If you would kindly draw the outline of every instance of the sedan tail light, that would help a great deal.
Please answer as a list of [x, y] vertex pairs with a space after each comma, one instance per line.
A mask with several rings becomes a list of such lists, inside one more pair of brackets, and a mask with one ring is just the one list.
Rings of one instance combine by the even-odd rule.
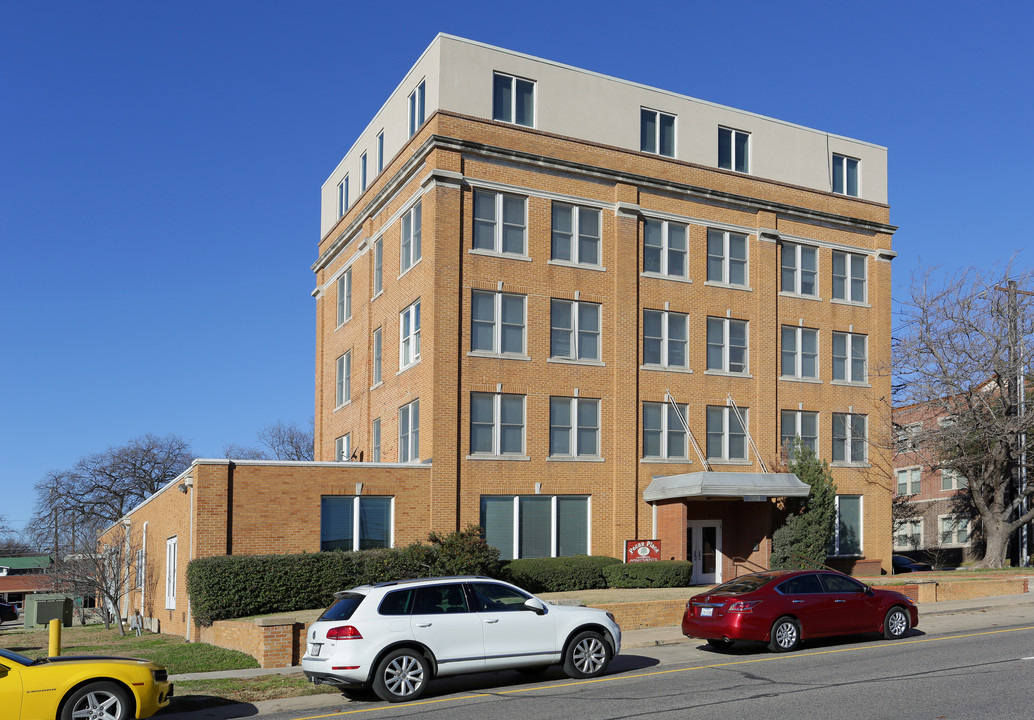
[[327, 633], [327, 639], [340, 640], [344, 640], [363, 639], [362, 635], [355, 626], [348, 625], [331, 628]]
[[748, 613], [752, 612], [753, 608], [760, 604], [761, 600], [755, 600], [753, 601], [739, 601], [735, 602], [729, 607], [727, 612], [744, 613]]

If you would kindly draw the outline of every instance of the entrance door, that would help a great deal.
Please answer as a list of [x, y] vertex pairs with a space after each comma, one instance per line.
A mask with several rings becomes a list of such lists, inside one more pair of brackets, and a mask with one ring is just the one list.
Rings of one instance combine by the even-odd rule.
[[721, 554], [722, 536], [720, 520], [695, 520], [687, 522], [687, 557], [693, 563], [691, 583], [695, 585], [717, 584], [721, 582]]

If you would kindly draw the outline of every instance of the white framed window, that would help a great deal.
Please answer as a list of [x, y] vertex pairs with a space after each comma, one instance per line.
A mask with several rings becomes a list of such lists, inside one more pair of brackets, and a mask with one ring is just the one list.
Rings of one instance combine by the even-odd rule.
[[749, 157], [750, 153], [750, 134], [746, 132], [729, 128], [719, 127], [718, 134], [719, 168], [730, 170], [742, 173], [749, 173], [750, 163]]
[[471, 392], [470, 449], [471, 455], [495, 456], [525, 456], [525, 396], [517, 394]]
[[862, 501], [862, 495], [836, 495], [836, 517], [834, 534], [829, 551], [829, 555], [836, 556], [855, 556], [862, 555], [863, 550]]
[[371, 462], [381, 462], [381, 418], [377, 418], [372, 421], [371, 438]]
[[893, 546], [895, 550], [915, 550], [923, 547], [923, 521], [919, 519], [897, 523], [895, 528]]
[[940, 546], [966, 546], [969, 542], [969, 520], [965, 518], [960, 518], [949, 515], [938, 516], [939, 534]]
[[866, 303], [866, 269], [865, 256], [857, 254], [838, 251], [834, 251], [832, 255], [832, 299], [855, 303]]
[[143, 549], [138, 549], [136, 553], [135, 566], [135, 587], [143, 587], [145, 576], [145, 553]]
[[338, 217], [340, 218], [344, 216], [348, 209], [349, 195], [349, 176], [346, 174], [343, 179], [339, 182], [337, 190], [338, 194]]
[[922, 468], [916, 465], [915, 467], [901, 468], [895, 471], [897, 482], [897, 495], [902, 496], [919, 494], [921, 490], [921, 480]]
[[895, 447], [896, 453], [907, 453], [917, 451], [918, 443], [918, 438], [923, 426], [922, 422], [916, 422], [903, 425], [894, 424], [895, 438]]
[[727, 318], [707, 317], [707, 370], [739, 374], [745, 374], [749, 372], [748, 357], [748, 321]]
[[383, 291], [383, 238], [379, 238], [374, 241], [373, 250], [374, 265], [373, 272], [373, 291], [375, 297]]
[[867, 416], [854, 413], [832, 413], [833, 463], [865, 463], [867, 458]]
[[542, 557], [560, 557], [590, 554], [590, 496], [562, 495], [492, 496], [484, 494], [481, 498], [480, 523], [485, 532], [486, 543], [499, 549], [500, 560]]
[[420, 458], [419, 449], [419, 398], [399, 408], [399, 457], [398, 462], [402, 463], [413, 462], [419, 462]]
[[811, 297], [818, 297], [818, 271], [817, 248], [790, 242], [783, 242], [781, 249], [781, 292]]
[[360, 158], [360, 193], [364, 192], [367, 187], [368, 174], [367, 171], [367, 154], [365, 151]]
[[409, 136], [412, 137], [423, 123], [425, 119], [425, 81], [421, 81], [409, 97]]
[[339, 407], [351, 401], [350, 391], [351, 387], [350, 377], [351, 373], [351, 349], [337, 359], [336, 376], [336, 406]]
[[833, 169], [833, 192], [855, 197], [859, 196], [859, 160], [845, 156], [833, 154], [832, 159]]
[[378, 174], [383, 171], [384, 163], [384, 132], [383, 130], [378, 133], [376, 141], [376, 171]]
[[688, 264], [687, 225], [661, 220], [647, 219], [644, 224], [644, 238], [643, 271], [671, 277], [688, 278]]
[[389, 496], [322, 496], [321, 501], [321, 521], [320, 525], [321, 551], [353, 551], [393, 547], [394, 500]]
[[526, 296], [499, 292], [479, 291], [472, 291], [471, 330], [471, 351], [499, 355], [512, 355], [525, 356], [526, 312]]
[[818, 329], [790, 326], [781, 326], [781, 376], [785, 378], [808, 379], [818, 379]]
[[865, 383], [867, 379], [867, 336], [855, 333], [833, 332], [832, 343], [832, 380], [853, 383]]
[[600, 266], [601, 210], [554, 202], [552, 206], [552, 227], [551, 260], [596, 266]]
[[382, 351], [383, 347], [382, 328], [379, 327], [374, 330], [373, 335], [372, 377], [374, 387], [382, 382]]
[[747, 235], [733, 232], [709, 228], [707, 232], [707, 281], [740, 287], [748, 286], [747, 271], [748, 252], [747, 247]]
[[955, 470], [948, 468], [940, 469], [942, 490], [947, 491], [965, 489], [969, 486], [967, 479]]
[[740, 420], [741, 415], [744, 422], [749, 422], [748, 408], [739, 407], [739, 417], [731, 406], [707, 406], [706, 411], [706, 452], [708, 461], [746, 462], [748, 458], [748, 445], [745, 430]]
[[339, 325], [351, 319], [352, 315], [352, 269], [348, 268], [339, 280], [338, 296], [338, 323]]
[[675, 157], [675, 128], [676, 116], [671, 114], [645, 108], [641, 108], [641, 151], [669, 157]]
[[688, 340], [688, 324], [687, 315], [668, 311], [644, 310], [643, 333], [643, 351], [644, 365], [649, 365], [676, 368], [686, 368], [688, 364], [687, 344]]
[[684, 459], [688, 456], [687, 432], [683, 423], [688, 409], [687, 404], [679, 404], [676, 409], [669, 403], [643, 402], [643, 459]]
[[338, 462], [346, 462], [350, 460], [351, 456], [351, 438], [350, 433], [348, 433], [335, 439], [335, 460]]
[[599, 457], [600, 451], [600, 399], [561, 397], [550, 397], [550, 420], [549, 453], [551, 457]]
[[496, 72], [493, 76], [493, 119], [499, 121], [530, 127], [534, 127], [535, 82]]
[[167, 539], [166, 554], [165, 602], [165, 609], [176, 609], [177, 581], [177, 561], [178, 555], [177, 550], [178, 540], [178, 536], [173, 536]]
[[550, 357], [558, 359], [600, 361], [600, 304], [586, 302], [551, 299], [551, 314]]
[[817, 457], [818, 455], [818, 412], [798, 410], [782, 410], [780, 415], [781, 423], [781, 445], [787, 447], [792, 458], [794, 453], [795, 439], [800, 438], [802, 445], [809, 447]]
[[399, 370], [407, 368], [419, 361], [420, 357], [420, 301], [418, 300], [400, 313]]
[[401, 221], [401, 244], [400, 248], [401, 268], [402, 275], [421, 259], [421, 203], [417, 202], [415, 206], [403, 215]]
[[490, 252], [526, 256], [526, 234], [527, 228], [526, 209], [527, 199], [523, 197], [481, 190], [474, 190], [474, 227], [473, 248]]

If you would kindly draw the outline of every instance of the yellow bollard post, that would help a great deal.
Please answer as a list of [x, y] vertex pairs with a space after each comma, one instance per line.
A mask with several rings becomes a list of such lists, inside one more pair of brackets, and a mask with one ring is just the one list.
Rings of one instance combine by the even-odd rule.
[[49, 620], [49, 646], [48, 657], [56, 657], [60, 655], [61, 641], [61, 621], [57, 618]]

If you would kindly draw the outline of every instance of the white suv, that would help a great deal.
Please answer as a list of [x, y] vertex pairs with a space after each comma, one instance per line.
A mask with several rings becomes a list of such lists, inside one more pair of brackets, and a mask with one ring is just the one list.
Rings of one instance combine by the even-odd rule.
[[551, 605], [515, 586], [492, 578], [469, 576], [419, 579], [366, 585], [336, 593], [334, 603], [308, 628], [306, 653], [302, 659], [302, 668], [310, 682], [332, 684], [346, 691], [371, 687], [380, 698], [389, 702], [412, 700], [422, 695], [432, 677], [505, 669], [539, 670], [560, 662], [568, 675], [579, 679], [601, 675], [614, 655], [620, 652], [621, 632], [611, 613], [589, 607]]

